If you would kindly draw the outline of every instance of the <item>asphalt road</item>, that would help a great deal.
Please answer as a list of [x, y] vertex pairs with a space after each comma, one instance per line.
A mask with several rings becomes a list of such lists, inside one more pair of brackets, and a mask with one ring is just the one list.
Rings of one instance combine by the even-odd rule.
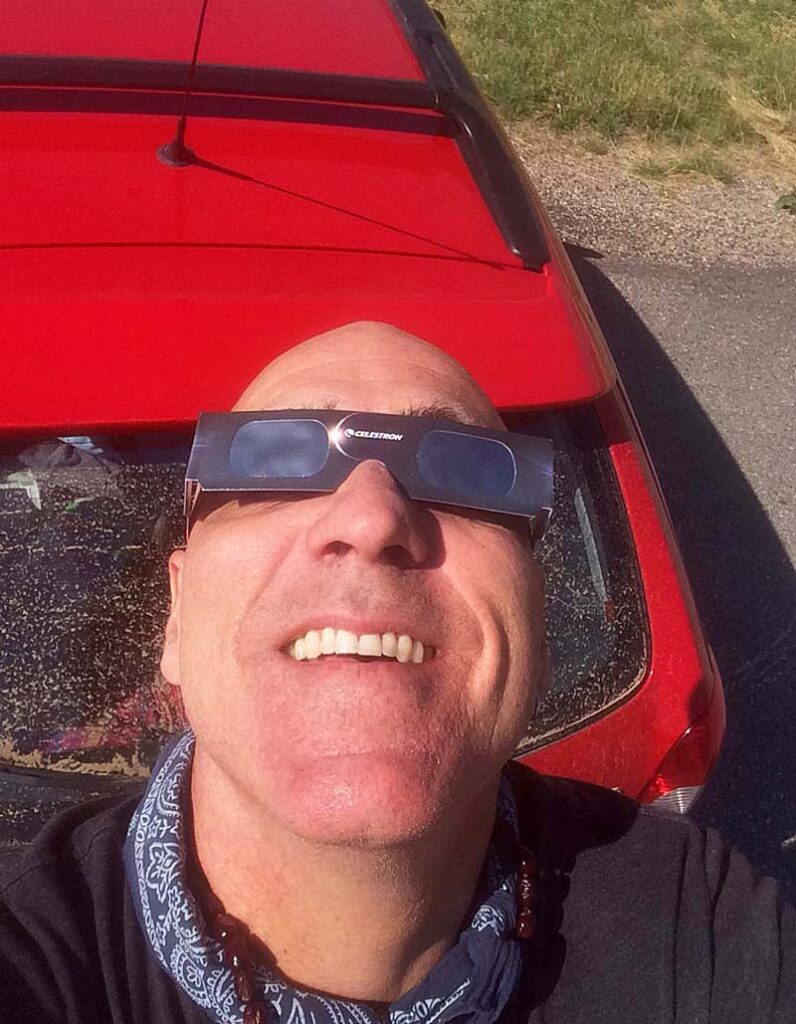
[[682, 268], [627, 260], [590, 258], [572, 249], [576, 267], [610, 345], [644, 432], [671, 512], [699, 610], [722, 673], [727, 700], [728, 728], [720, 761], [694, 812], [696, 818], [715, 826], [761, 870], [782, 879], [791, 899], [796, 900], [796, 576], [793, 569], [796, 535], [793, 495], [796, 451], [796, 268]]

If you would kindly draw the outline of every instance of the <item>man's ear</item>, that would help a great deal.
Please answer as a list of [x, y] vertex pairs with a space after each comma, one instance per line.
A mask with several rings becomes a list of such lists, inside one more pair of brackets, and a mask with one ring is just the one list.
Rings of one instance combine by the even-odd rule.
[[171, 600], [170, 612], [165, 628], [163, 648], [160, 665], [163, 676], [171, 685], [181, 686], [180, 671], [180, 609], [185, 550], [178, 549], [173, 551], [169, 559], [169, 577]]

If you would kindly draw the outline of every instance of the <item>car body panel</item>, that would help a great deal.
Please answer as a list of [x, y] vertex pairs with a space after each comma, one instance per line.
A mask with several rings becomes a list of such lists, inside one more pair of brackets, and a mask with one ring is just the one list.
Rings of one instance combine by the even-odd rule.
[[[16, 339], [13, 380], [0, 411], [0, 427], [18, 429], [190, 422], [200, 410], [224, 408], [246, 376], [302, 337], [356, 319], [385, 320], [419, 334], [454, 353], [483, 384], [496, 404], [508, 408], [574, 404], [606, 392], [616, 379], [613, 364], [556, 267], [528, 273], [508, 251], [452, 140], [433, 126], [430, 134], [337, 126], [196, 119], [191, 141], [225, 168], [169, 168], [154, 157], [173, 124], [168, 118], [77, 114], [14, 113], [3, 116], [4, 183], [7, 193], [27, 198], [0, 211], [0, 267], [5, 285], [0, 301], [7, 338]], [[224, 346], [231, 322], [235, 324], [235, 360]]]
[[[287, 0], [224, 0], [223, 4], [209, 3], [199, 58], [205, 63], [278, 67], [419, 80], [422, 76], [414, 56], [389, 7], [378, 0], [314, 0], [310, 3]], [[4, 11], [2, 49], [5, 53], [171, 61], [190, 60], [201, 6], [200, 0], [121, 0], [110, 5], [106, 0], [82, 0], [69, 6], [68, 16], [59, 17], [48, 0], [31, 0]]]
[[2, 115], [2, 182], [7, 194], [25, 195], [25, 203], [4, 207], [0, 215], [0, 237], [4, 246], [86, 246], [95, 244], [264, 246], [390, 252], [520, 267], [520, 262], [507, 249], [470, 176], [464, 173], [461, 156], [438, 114], [410, 114], [409, 130], [391, 130], [389, 113], [380, 116], [386, 128], [360, 128], [335, 122], [337, 111], [327, 105], [313, 116], [330, 118], [331, 125], [278, 121], [279, 116], [311, 116], [300, 104], [284, 101], [271, 109], [272, 122], [198, 117], [191, 120], [191, 144], [204, 163], [177, 171], [156, 160], [157, 149], [174, 133], [174, 118], [159, 116], [28, 112]]
[[[399, 257], [279, 251], [237, 252], [201, 250], [174, 252], [101, 249], [49, 251], [32, 260], [29, 252], [0, 255], [9, 292], [0, 302], [6, 336], [19, 342], [0, 415], [0, 428], [8, 430], [49, 430], [161, 424], [169, 426], [192, 421], [200, 411], [228, 408], [244, 380], [252, 377], [271, 358], [303, 338], [353, 320], [368, 319], [388, 322], [424, 337], [455, 355], [486, 387], [496, 404], [505, 408], [576, 403], [602, 393], [610, 384], [609, 368], [572, 342], [580, 326], [574, 312], [543, 276], [531, 281], [523, 271], [500, 275], [486, 267], [453, 268], [449, 262], [406, 260]], [[268, 282], [269, 294], [262, 294], [258, 282]], [[504, 297], [513, 288], [514, 300]]]

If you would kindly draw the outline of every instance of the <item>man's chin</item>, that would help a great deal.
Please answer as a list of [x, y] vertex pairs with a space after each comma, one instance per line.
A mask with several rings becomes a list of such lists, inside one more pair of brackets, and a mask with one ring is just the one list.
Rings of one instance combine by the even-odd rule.
[[297, 836], [315, 842], [376, 847], [394, 845], [421, 836], [434, 826], [443, 813], [445, 787], [435, 773], [419, 762], [403, 756], [379, 754], [362, 754], [321, 758], [292, 772], [284, 794], [283, 806], [276, 810], [284, 825]]

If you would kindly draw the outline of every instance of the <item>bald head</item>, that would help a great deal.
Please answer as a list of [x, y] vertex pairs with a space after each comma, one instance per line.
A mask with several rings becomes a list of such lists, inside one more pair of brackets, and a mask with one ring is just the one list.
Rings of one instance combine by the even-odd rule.
[[361, 411], [437, 415], [495, 429], [502, 429], [500, 417], [483, 391], [461, 364], [437, 347], [396, 327], [383, 323], [362, 321], [345, 325], [302, 342], [274, 360], [251, 382], [233, 407], [240, 411], [270, 409], [337, 408]]

